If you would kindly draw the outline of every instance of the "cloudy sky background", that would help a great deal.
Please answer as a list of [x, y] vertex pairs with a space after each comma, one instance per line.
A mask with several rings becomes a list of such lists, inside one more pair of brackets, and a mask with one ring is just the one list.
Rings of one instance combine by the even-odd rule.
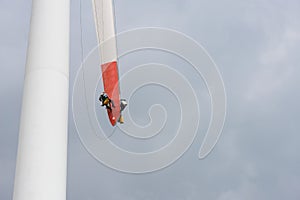
[[[217, 64], [223, 77], [228, 96], [228, 113], [222, 137], [213, 152], [205, 160], [197, 160], [197, 154], [203, 135], [198, 137], [190, 150], [177, 162], [167, 169], [152, 174], [136, 175], [120, 173], [103, 166], [85, 151], [76, 132], [70, 107], [69, 133], [68, 182], [67, 194], [69, 200], [124, 199], [132, 200], [139, 199], [153, 199], [194, 200], [198, 199], [215, 200], [248, 200], [285, 199], [296, 200], [300, 199], [300, 139], [299, 132], [300, 66], [300, 2], [295, 0], [284, 1], [270, 0], [240, 1], [236, 0], [214, 1], [179, 0], [145, 1], [132, 0], [128, 1], [115, 0], [117, 27], [119, 33], [133, 28], [153, 26], [174, 29], [190, 36], [203, 45]], [[0, 199], [11, 199], [12, 196], [20, 114], [26, 50], [30, 19], [31, 1], [17, 1], [1, 0], [0, 13], [1, 29], [0, 48], [1, 73], [0, 86], [1, 95], [0, 112]], [[71, 32], [70, 85], [72, 89], [76, 73], [81, 61], [80, 54], [79, 1], [71, 1]], [[91, 15], [91, 2], [86, 0], [83, 4], [85, 55], [96, 43]], [[144, 54], [146, 61], [151, 61], [148, 57]]]

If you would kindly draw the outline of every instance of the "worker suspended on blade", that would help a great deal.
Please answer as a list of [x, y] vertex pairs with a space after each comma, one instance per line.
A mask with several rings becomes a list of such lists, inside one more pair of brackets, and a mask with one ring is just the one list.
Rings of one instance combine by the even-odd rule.
[[101, 106], [104, 106], [111, 111], [113, 106], [114, 107], [115, 107], [113, 102], [108, 96], [105, 92], [102, 92], [99, 98], [99, 101], [102, 103]]
[[[102, 103], [101, 106], [105, 106], [108, 110], [112, 111], [112, 107], [113, 108], [115, 107], [113, 102], [108, 96], [105, 92], [102, 92], [99, 98], [99, 101]], [[122, 112], [125, 108], [127, 105], [127, 103], [125, 99], [121, 99], [120, 102], [120, 112]], [[124, 120], [122, 114], [120, 114], [120, 116], [118, 120], [119, 123], [123, 124], [124, 122]]]

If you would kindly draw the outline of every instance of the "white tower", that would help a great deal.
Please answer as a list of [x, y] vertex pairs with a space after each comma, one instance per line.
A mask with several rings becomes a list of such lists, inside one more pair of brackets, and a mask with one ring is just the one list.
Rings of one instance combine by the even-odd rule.
[[24, 86], [22, 110], [20, 127], [18, 152], [14, 191], [14, 200], [66, 200], [67, 150], [68, 105], [69, 81], [69, 26], [70, 4], [69, 0], [32, 0], [32, 10], [30, 34], [28, 46], [26, 69]]

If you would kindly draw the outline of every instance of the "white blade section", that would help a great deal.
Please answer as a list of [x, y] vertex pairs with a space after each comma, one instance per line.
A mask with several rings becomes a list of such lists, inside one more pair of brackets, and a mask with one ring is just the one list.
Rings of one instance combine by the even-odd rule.
[[117, 61], [117, 54], [115, 32], [115, 21], [113, 4], [113, 0], [92, 0], [93, 2], [93, 7], [95, 23], [96, 30], [98, 41], [99, 45], [100, 44], [109, 39], [111, 39], [100, 48], [101, 64], [109, 63], [115, 61]]

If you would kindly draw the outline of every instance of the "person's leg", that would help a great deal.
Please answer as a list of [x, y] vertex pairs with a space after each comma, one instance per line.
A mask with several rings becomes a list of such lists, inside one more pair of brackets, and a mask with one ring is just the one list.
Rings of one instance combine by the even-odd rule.
[[122, 124], [124, 123], [124, 119], [121, 113], [119, 120], [117, 121]]
[[108, 110], [112, 111], [112, 109], [109, 104], [106, 104], [106, 109], [110, 109]]

